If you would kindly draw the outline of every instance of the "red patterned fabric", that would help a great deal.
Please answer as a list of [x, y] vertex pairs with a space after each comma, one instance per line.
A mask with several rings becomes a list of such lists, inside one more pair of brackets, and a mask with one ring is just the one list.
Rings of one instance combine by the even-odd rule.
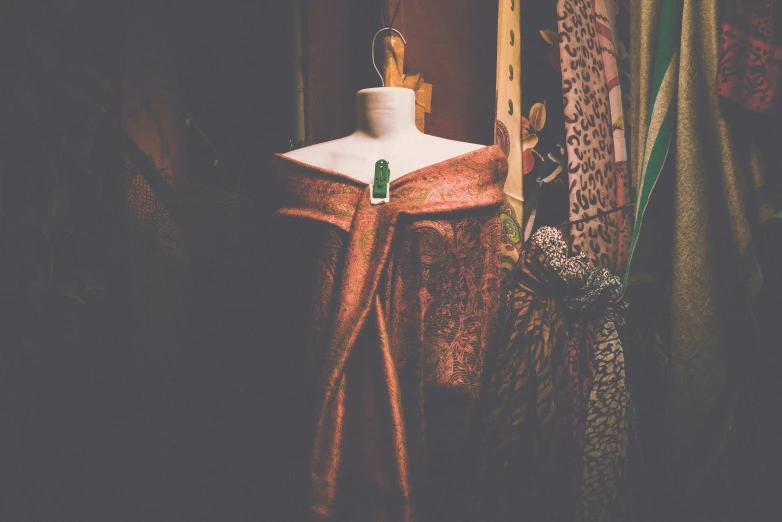
[[730, 0], [726, 4], [720, 34], [720, 55], [717, 73], [716, 91], [718, 95], [728, 98], [755, 112], [762, 113], [772, 112], [778, 104], [782, 59], [782, 46], [773, 31], [774, 19], [774, 0]]
[[272, 164], [284, 200], [277, 214], [329, 224], [316, 252], [318, 272], [313, 299], [314, 314], [309, 357], [320, 369], [321, 380], [311, 468], [313, 495], [311, 510], [317, 520], [429, 520], [440, 502], [431, 500], [437, 482], [454, 478], [433, 468], [438, 461], [450, 470], [458, 470], [471, 410], [477, 393], [484, 359], [497, 334], [501, 308], [501, 209], [507, 162], [500, 148], [489, 146], [408, 174], [390, 183], [390, 204], [370, 206], [369, 186], [345, 175], [304, 164], [279, 154]]

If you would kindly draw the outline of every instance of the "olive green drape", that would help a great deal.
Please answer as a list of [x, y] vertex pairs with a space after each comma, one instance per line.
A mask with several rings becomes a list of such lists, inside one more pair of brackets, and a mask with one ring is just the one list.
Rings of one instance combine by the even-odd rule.
[[[659, 197], [673, 220], [665, 233], [671, 249], [657, 254], [670, 287], [670, 374], [666, 428], [669, 437], [676, 476], [687, 493], [693, 494], [729, 440], [738, 390], [756, 342], [752, 307], [764, 281], [756, 250], [761, 223], [773, 216], [773, 209], [756, 204], [758, 191], [763, 190], [771, 162], [757, 128], [741, 115], [735, 118], [736, 108], [724, 105], [714, 92], [718, 54], [719, 0], [631, 0], [632, 24], [632, 100], [631, 123], [633, 130], [631, 146], [637, 209]], [[646, 227], [640, 212], [634, 236], [643, 251]], [[668, 183], [669, 192], [654, 193], [656, 164], [661, 184]], [[660, 64], [661, 50], [667, 49], [668, 62]], [[630, 268], [631, 286], [636, 265]]]

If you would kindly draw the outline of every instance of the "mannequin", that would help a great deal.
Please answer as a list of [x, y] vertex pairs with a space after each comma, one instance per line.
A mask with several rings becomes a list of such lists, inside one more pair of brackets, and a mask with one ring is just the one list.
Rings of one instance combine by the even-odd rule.
[[[275, 320], [274, 349], [291, 354], [290, 377], [280, 378], [281, 387], [290, 382], [293, 396], [309, 389], [303, 409], [318, 419], [298, 450], [310, 455], [307, 472], [296, 472], [306, 482], [300, 491], [316, 520], [412, 520], [415, 509], [426, 514], [425, 520], [452, 520], [468, 497], [460, 487], [469, 483], [470, 470], [460, 463], [470, 460], [469, 419], [480, 383], [483, 362], [499, 335], [498, 318], [504, 316], [502, 254], [512, 247], [504, 242], [502, 221], [507, 160], [501, 148], [448, 140], [420, 133], [415, 124], [415, 94], [410, 88], [384, 87], [358, 91], [356, 131], [347, 137], [273, 156], [271, 166], [280, 220], [271, 226], [280, 239], [269, 252], [281, 256], [273, 274], [286, 293], [299, 299]], [[372, 198], [376, 161], [383, 159], [390, 163], [390, 199], [381, 204]], [[291, 437], [301, 436], [291, 425]]]
[[478, 149], [484, 146], [475, 144], [444, 139], [422, 133], [415, 127], [415, 95], [412, 90], [400, 87], [380, 87], [359, 90], [356, 96], [356, 130], [350, 136], [290, 151], [285, 156], [303, 163], [349, 176], [367, 184], [372, 184], [376, 161], [383, 158], [389, 162], [391, 181], [420, 169]]

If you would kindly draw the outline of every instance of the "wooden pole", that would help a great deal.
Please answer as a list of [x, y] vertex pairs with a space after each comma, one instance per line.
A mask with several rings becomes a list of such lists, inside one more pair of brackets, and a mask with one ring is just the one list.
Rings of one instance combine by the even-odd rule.
[[291, 140], [291, 150], [305, 145], [306, 139], [306, 121], [305, 106], [304, 69], [305, 65], [303, 40], [304, 28], [303, 0], [292, 0], [293, 32], [293, 54], [292, 58], [293, 76], [293, 128]]
[[514, 211], [517, 223], [521, 226], [523, 222], [523, 198], [521, 124], [521, 57], [520, 0], [499, 0], [496, 75], [496, 96], [495, 143], [501, 146], [508, 156], [508, 173], [504, 190], [510, 204]]

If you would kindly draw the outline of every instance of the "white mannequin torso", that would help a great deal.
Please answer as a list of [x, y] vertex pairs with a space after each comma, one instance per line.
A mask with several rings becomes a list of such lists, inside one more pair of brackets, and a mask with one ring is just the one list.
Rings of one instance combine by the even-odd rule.
[[350, 136], [290, 151], [284, 155], [300, 162], [346, 175], [368, 184], [373, 183], [376, 161], [383, 158], [389, 162], [391, 181], [420, 169], [478, 149], [484, 145], [449, 140], [421, 133], [415, 126], [415, 99], [413, 90], [399, 87], [381, 87], [360, 90], [356, 96], [357, 107], [356, 130]]

